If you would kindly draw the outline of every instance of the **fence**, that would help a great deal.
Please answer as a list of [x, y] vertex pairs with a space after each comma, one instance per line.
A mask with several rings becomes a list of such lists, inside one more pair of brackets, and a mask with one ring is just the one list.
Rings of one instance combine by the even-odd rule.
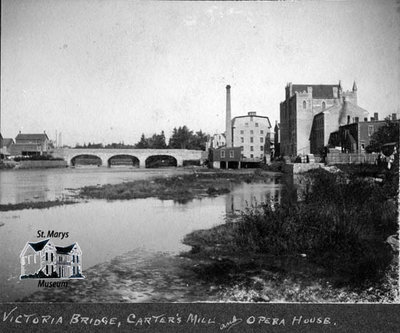
[[327, 154], [327, 164], [359, 164], [363, 163], [370, 164], [376, 164], [377, 154], [373, 154], [361, 153], [360, 154], [354, 153], [331, 152]]

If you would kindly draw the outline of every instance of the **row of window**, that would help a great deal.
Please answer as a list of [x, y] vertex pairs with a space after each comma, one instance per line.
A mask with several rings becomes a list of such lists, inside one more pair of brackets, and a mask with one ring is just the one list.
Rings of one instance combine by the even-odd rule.
[[[262, 137], [260, 137], [260, 143], [264, 143], [264, 138]], [[250, 143], [253, 143], [254, 142], [254, 138], [252, 137], [250, 137]], [[241, 143], [244, 143], [244, 137], [241, 137]]]
[[[325, 111], [326, 105], [326, 103], [323, 101], [321, 105], [323, 111], [324, 109]], [[303, 101], [303, 109], [306, 109], [307, 105], [307, 102], [305, 101]]]
[[[80, 273], [78, 265], [77, 267], [73, 266], [73, 275], [79, 274]], [[49, 269], [49, 265], [46, 265], [46, 275], [49, 275], [50, 271]], [[61, 272], [65, 272], [64, 271], [60, 266], [59, 270], [59, 274], [61, 278]], [[51, 267], [51, 275], [54, 272], [54, 268], [52, 264], [50, 267]]]
[[[221, 158], [225, 158], [226, 154], [225, 155], [225, 150], [221, 150], [220, 155]], [[232, 150], [230, 151], [229, 152], [229, 156], [230, 158], [234, 158], [234, 151]], [[260, 151], [264, 152], [264, 146], [260, 146]], [[250, 151], [254, 151], [254, 146], [250, 146]], [[241, 148], [242, 152], [244, 149], [244, 148], [242, 145]]]
[[[221, 158], [225, 158], [225, 150], [221, 150], [220, 154]], [[230, 150], [229, 153], [229, 157], [232, 158], [234, 157], [234, 150]]]
[[[254, 146], [250, 146], [250, 151], [254, 151]], [[260, 151], [264, 151], [264, 146], [260, 146]], [[245, 147], [241, 146], [242, 151], [245, 149], [243, 148]]]
[[[255, 127], [259, 127], [259, 123], [256, 122], [255, 125]], [[245, 124], [246, 127], [250, 125], [249, 124], [247, 121]], [[252, 119], [251, 120], [252, 122]]]
[[[252, 154], [250, 154], [250, 158], [254, 158], [254, 155]], [[242, 154], [241, 156], [242, 158], [246, 158], [245, 155]], [[264, 155], [262, 154], [260, 154], [260, 156], [262, 159]]]
[[[264, 130], [260, 130], [260, 135], [263, 135], [264, 134]], [[245, 131], [244, 130], [240, 130], [240, 134], [243, 135]], [[250, 134], [253, 135], [254, 134], [254, 130], [250, 130]]]
[[[77, 255], [73, 255], [72, 258], [72, 262], [75, 263], [75, 259], [78, 264], [79, 262], [79, 256]], [[49, 253], [47, 251], [45, 254], [45, 260], [48, 261], [49, 261]], [[53, 253], [52, 252], [50, 257], [51, 259], [50, 261], [53, 261], [54, 259]], [[63, 257], [61, 256], [59, 256], [59, 261], [62, 262]]]

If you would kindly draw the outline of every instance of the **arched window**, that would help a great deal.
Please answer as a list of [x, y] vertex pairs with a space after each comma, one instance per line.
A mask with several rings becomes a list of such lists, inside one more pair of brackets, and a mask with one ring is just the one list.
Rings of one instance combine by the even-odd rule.
[[303, 101], [303, 109], [306, 109], [306, 101]]
[[324, 102], [322, 102], [322, 110], [325, 110], [326, 106], [326, 103]]

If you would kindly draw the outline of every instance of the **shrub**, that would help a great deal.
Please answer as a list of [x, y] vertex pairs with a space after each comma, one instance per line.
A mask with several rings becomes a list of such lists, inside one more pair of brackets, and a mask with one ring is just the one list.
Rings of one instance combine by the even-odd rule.
[[329, 274], [338, 275], [342, 281], [359, 282], [368, 279], [378, 279], [382, 277], [392, 258], [391, 248], [385, 243], [386, 238], [397, 231], [397, 211], [395, 202], [391, 200], [386, 187], [393, 187], [393, 184], [379, 184], [359, 178], [349, 178], [341, 174], [331, 174], [320, 169], [309, 174], [311, 187], [305, 190], [304, 201], [271, 205], [267, 203], [260, 208], [251, 207], [243, 212], [242, 218], [234, 232], [234, 237], [236, 246], [246, 250], [278, 255], [306, 253], [310, 259], [325, 268]]

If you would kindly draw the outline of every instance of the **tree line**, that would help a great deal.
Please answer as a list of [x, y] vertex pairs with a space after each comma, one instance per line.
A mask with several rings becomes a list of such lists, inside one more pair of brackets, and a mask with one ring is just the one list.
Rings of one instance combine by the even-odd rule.
[[365, 148], [368, 153], [383, 151], [382, 150], [385, 144], [393, 144], [398, 146], [399, 144], [400, 125], [399, 121], [391, 120], [388, 117], [384, 126], [380, 127], [377, 131], [373, 133], [369, 145]]
[[81, 145], [77, 143], [75, 148], [86, 148], [97, 149], [101, 148], [116, 149], [168, 149], [166, 148], [175, 149], [205, 150], [207, 141], [209, 137], [209, 135], [201, 131], [194, 132], [184, 125], [177, 128], [175, 127], [167, 144], [164, 131], [159, 134], [156, 133], [147, 138], [143, 132], [140, 139], [136, 144], [124, 144], [123, 142], [104, 145], [101, 143], [90, 143]]

